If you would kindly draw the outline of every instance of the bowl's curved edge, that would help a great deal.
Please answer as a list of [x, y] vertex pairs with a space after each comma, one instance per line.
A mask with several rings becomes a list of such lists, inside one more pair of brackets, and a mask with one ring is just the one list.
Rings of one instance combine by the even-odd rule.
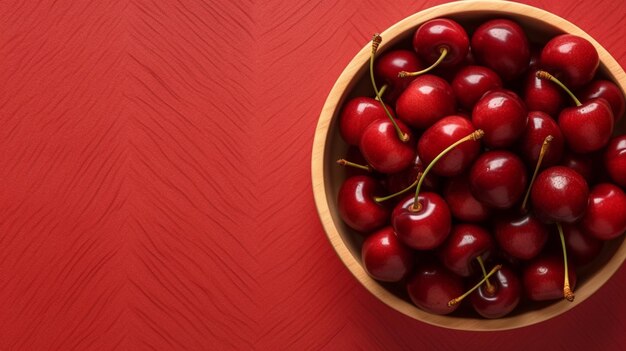
[[[408, 316], [429, 324], [450, 329], [480, 331], [492, 331], [514, 329], [538, 323], [557, 316], [569, 310], [589, 297], [607, 281], [619, 268], [626, 257], [626, 242], [622, 243], [614, 255], [620, 259], [610, 261], [588, 280], [589, 289], [577, 294], [574, 302], [561, 301], [541, 309], [515, 316], [492, 320], [484, 320], [434, 315], [421, 310], [410, 303], [392, 294], [368, 275], [358, 261], [347, 248], [338, 231], [329, 209], [328, 190], [324, 181], [327, 166], [324, 162], [324, 155], [327, 149], [327, 135], [339, 103], [344, 97], [345, 91], [355, 75], [369, 60], [370, 47], [368, 42], [349, 63], [335, 83], [323, 107], [315, 132], [311, 160], [312, 188], [318, 213], [327, 237], [337, 254], [349, 270], [366, 289], [390, 307]], [[621, 87], [623, 94], [626, 86], [626, 74], [617, 61], [593, 38], [577, 26], [558, 16], [541, 9], [519, 3], [482, 0], [449, 3], [436, 6], [416, 13], [398, 22], [383, 32], [382, 37], [395, 37], [408, 30], [414, 30], [419, 24], [434, 18], [443, 17], [460, 12], [487, 12], [496, 14], [521, 16], [548, 23], [562, 31], [584, 37], [596, 47], [606, 72]], [[381, 50], [388, 45], [394, 45], [394, 41], [381, 43]]]

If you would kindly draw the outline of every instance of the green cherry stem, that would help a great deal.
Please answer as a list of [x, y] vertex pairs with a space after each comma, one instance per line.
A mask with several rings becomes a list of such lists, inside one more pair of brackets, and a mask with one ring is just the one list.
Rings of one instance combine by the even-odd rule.
[[533, 184], [537, 175], [546, 153], [548, 152], [550, 144], [554, 138], [552, 135], [548, 135], [544, 140], [542, 146], [540, 150], [539, 156], [530, 182], [528, 188], [521, 206], [522, 212], [526, 212], [527, 208], [527, 204], [532, 187]]
[[496, 289], [495, 288], [490, 282], [487, 276], [487, 272], [482, 258], [481, 256], [477, 256], [476, 259], [477, 260], [482, 271], [486, 286], [486, 292], [491, 295], [495, 294]]
[[376, 95], [376, 99], [380, 102], [383, 108], [393, 125], [397, 134], [399, 139], [403, 142], [408, 142], [409, 138], [408, 134], [401, 131], [395, 120], [389, 111], [385, 103], [383, 102], [381, 94], [377, 86], [375, 81], [374, 70], [374, 63], [375, 55], [377, 51], [378, 47], [382, 41], [382, 37], [378, 34], [374, 34], [372, 41], [372, 48], [370, 58], [370, 77], [372, 85]]
[[363, 165], [351, 162], [344, 159], [339, 159], [336, 161], [338, 165], [355, 168], [364, 170], [371, 173], [372, 169], [369, 165]]
[[423, 172], [419, 172], [414, 182], [406, 188], [399, 191], [393, 194], [382, 197], [374, 197], [374, 201], [378, 203], [380, 203], [395, 197], [406, 193], [409, 191], [418, 184], [418, 182], [422, 176]]
[[453, 306], [459, 303], [460, 302], [475, 290], [479, 288], [485, 281], [503, 267], [501, 266], [503, 265], [497, 265], [493, 268], [492, 268], [490, 272], [484, 276], [482, 280], [479, 282], [473, 287], [462, 295], [449, 301], [448, 304], [449, 307]]
[[[380, 96], [384, 96], [385, 91], [387, 90], [388, 86], [387, 84], [383, 85], [379, 90], [379, 92]], [[376, 95], [375, 100], [379, 101], [377, 96]]]
[[548, 80], [556, 84], [560, 87], [572, 98], [576, 105], [577, 106], [581, 106], [582, 104], [578, 98], [559, 80], [555, 77], [549, 73], [545, 71], [540, 70], [536, 72], [536, 77], [541, 79]]
[[423, 181], [428, 173], [440, 159], [457, 146], [467, 141], [476, 141], [483, 137], [484, 133], [482, 129], [478, 129], [473, 132], [452, 144], [445, 149], [431, 161], [424, 171], [420, 178], [416, 188], [415, 197], [413, 205], [409, 209], [410, 211], [415, 212], [419, 212], [421, 209], [421, 205], [419, 202], [419, 195]]
[[443, 46], [440, 50], [440, 57], [430, 66], [424, 69], [419, 71], [413, 72], [402, 71], [398, 73], [398, 77], [403, 78], [408, 77], [412, 77], [420, 75], [427, 73], [439, 65], [445, 58], [448, 52], [448, 49], [444, 47]]
[[563, 291], [565, 299], [571, 302], [574, 300], [575, 296], [570, 286], [568, 268], [567, 253], [563, 231], [561, 224], [557, 222], [557, 226], [559, 233], [562, 248], [564, 263], [564, 284]]

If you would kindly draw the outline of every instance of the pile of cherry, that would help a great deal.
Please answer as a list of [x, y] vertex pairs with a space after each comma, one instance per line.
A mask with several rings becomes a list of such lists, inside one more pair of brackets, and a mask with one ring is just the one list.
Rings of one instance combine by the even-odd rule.
[[374, 35], [370, 64], [370, 79], [375, 93], [370, 97], [357, 97], [345, 102], [340, 117], [340, 134], [353, 148], [338, 163], [347, 167], [348, 175], [338, 193], [338, 212], [345, 223], [365, 237], [362, 247], [362, 264], [370, 276], [376, 280], [395, 283], [407, 291], [415, 306], [435, 314], [451, 314], [466, 298], [476, 312], [486, 318], [499, 318], [513, 311], [521, 301], [574, 300], [577, 270], [597, 257], [606, 241], [619, 237], [626, 231], [626, 161], [626, 136], [614, 136], [614, 127], [625, 113], [625, 99], [618, 85], [595, 76], [600, 61], [594, 46], [584, 38], [567, 34], [557, 35], [542, 46], [531, 44], [520, 25], [508, 19], [492, 19], [479, 26], [471, 36], [454, 20], [440, 18], [423, 23], [413, 35], [413, 50], [391, 49], [376, 58], [381, 36]]

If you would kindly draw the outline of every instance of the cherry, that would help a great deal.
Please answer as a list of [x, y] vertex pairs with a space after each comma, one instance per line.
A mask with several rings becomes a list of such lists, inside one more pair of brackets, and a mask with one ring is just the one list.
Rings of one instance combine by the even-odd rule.
[[581, 266], [591, 262], [600, 252], [603, 246], [603, 241], [596, 238], [588, 234], [576, 224], [563, 224], [562, 227], [565, 239], [567, 250], [571, 255], [574, 262]]
[[583, 177], [573, 170], [562, 166], [553, 166], [542, 171], [537, 177], [532, 187], [530, 196], [533, 208], [535, 212], [541, 220], [571, 223], [582, 217], [587, 207], [589, 191], [588, 186]]
[[481, 222], [486, 220], [490, 217], [492, 210], [473, 196], [470, 190], [470, 186], [468, 178], [466, 175], [462, 175], [449, 179], [443, 191], [445, 201], [448, 203], [452, 216], [460, 221], [469, 222]]
[[413, 256], [411, 250], [405, 246], [398, 240], [393, 228], [389, 226], [378, 231], [367, 237], [364, 242], [361, 250], [362, 256], [362, 262], [367, 272], [371, 277], [380, 281], [391, 282], [396, 282], [401, 280], [409, 273], [412, 268], [413, 262]]
[[510, 152], [501, 150], [502, 151], [489, 151], [481, 154], [471, 167], [469, 178], [472, 193], [476, 199], [492, 207], [504, 209], [511, 207], [520, 200], [524, 192], [527, 182], [527, 177], [526, 170], [522, 161], [514, 154]]
[[[427, 64], [432, 65], [425, 70], [426, 73], [436, 66], [447, 68], [457, 65], [465, 59], [469, 51], [469, 39], [464, 29], [456, 22], [450, 19], [438, 18], [426, 22], [419, 27], [415, 33], [413, 39], [413, 47], [420, 58]], [[409, 75], [417, 75], [424, 72], [405, 72]]]
[[[422, 161], [418, 154], [416, 154], [415, 159], [412, 165], [400, 172], [387, 175], [383, 181], [387, 190], [394, 193], [406, 188], [410, 186], [418, 177], [418, 175], [424, 171], [426, 167]], [[434, 191], [438, 189], [440, 185], [440, 178], [431, 173], [425, 177], [423, 187], [427, 190]]]
[[623, 210], [626, 209], [626, 194], [618, 187], [609, 183], [603, 183], [595, 186], [591, 189], [589, 196], [589, 204], [585, 214], [582, 218], [580, 224], [583, 230], [594, 237], [603, 240], [609, 240], [617, 237], [623, 234], [626, 230], [626, 217]]
[[399, 72], [404, 71], [417, 71], [422, 69], [423, 65], [413, 51], [400, 49], [387, 52], [382, 55], [376, 60], [374, 68], [375, 75], [377, 79], [389, 87], [385, 96], [387, 101], [396, 101], [399, 96], [406, 87], [414, 80], [410, 78], [402, 78], [398, 77]]
[[[424, 163], [429, 164], [445, 149], [461, 138], [473, 132], [475, 128], [469, 120], [460, 116], [447, 116], [440, 120], [427, 129], [422, 135], [418, 143], [417, 152], [422, 159]], [[478, 155], [480, 151], [480, 143], [477, 141], [470, 141], [459, 145], [442, 157], [433, 168], [433, 172], [438, 175], [448, 177], [460, 174], [469, 166]]]
[[457, 72], [452, 81], [451, 86], [460, 105], [467, 111], [471, 111], [478, 100], [487, 92], [494, 89], [502, 88], [502, 82], [499, 76], [492, 70], [486, 67], [471, 65], [463, 67]]
[[557, 116], [565, 102], [563, 95], [559, 87], [536, 76], [538, 69], [531, 69], [527, 74], [522, 90], [523, 100], [529, 111], [540, 111], [552, 116]]
[[396, 102], [396, 111], [398, 118], [405, 122], [411, 126], [420, 129], [426, 129], [437, 121], [446, 116], [454, 114], [456, 110], [456, 102], [453, 90], [447, 82], [443, 79], [434, 75], [426, 74], [418, 77], [405, 89]]
[[611, 180], [622, 187], [626, 187], [626, 134], [612, 139], [606, 149], [603, 156], [604, 165]]
[[508, 81], [512, 80], [518, 77], [527, 69], [530, 59], [530, 50], [528, 40], [522, 28], [516, 23], [510, 20], [504, 19], [494, 19], [484, 23], [476, 29], [471, 39], [471, 46], [473, 54], [478, 62], [494, 70], [503, 80]]
[[441, 261], [448, 269], [457, 274], [464, 277], [470, 276], [474, 271], [472, 265], [477, 259], [482, 261], [486, 260], [494, 249], [494, 243], [492, 238], [486, 230], [479, 226], [470, 224], [456, 224], [453, 228], [450, 234], [442, 246], [439, 252], [439, 257]]
[[496, 218], [494, 226], [494, 232], [496, 240], [503, 251], [516, 258], [524, 260], [529, 260], [537, 256], [544, 247], [548, 239], [549, 233], [548, 228], [533, 215], [529, 213], [521, 215], [517, 215], [509, 214], [503, 217]]
[[456, 297], [457, 298], [452, 299], [448, 302], [448, 306], [454, 306], [459, 304], [465, 298], [470, 295], [484, 283], [486, 285], [485, 289], [491, 294], [495, 293], [496, 289], [492, 284], [487, 283], [489, 278], [502, 268], [502, 265], [497, 265], [488, 273], [483, 270], [484, 274], [483, 279], [480, 281], [470, 289], [461, 295]]
[[561, 161], [559, 165], [572, 169], [578, 173], [586, 180], [588, 184], [592, 183], [596, 179], [594, 171], [597, 166], [592, 154], [578, 154], [571, 152], [566, 152]]
[[[538, 257], [532, 261], [524, 268], [522, 281], [527, 297], [534, 301], [540, 301], [558, 299], [564, 297], [564, 287], [565, 267], [562, 259], [554, 255], [547, 255]], [[576, 284], [576, 275], [573, 269], [568, 269], [568, 277], [570, 289], [574, 289]]]
[[557, 79], [549, 73], [544, 71], [538, 71], [537, 76], [542, 79], [550, 80], [566, 91], [575, 102], [576, 107], [564, 108], [559, 115], [558, 122], [559, 126], [568, 145], [571, 150], [578, 153], [586, 153], [598, 150], [605, 146], [608, 142], [613, 131], [614, 118], [610, 107], [607, 101], [601, 98], [590, 100], [582, 104], [567, 87]]
[[387, 115], [379, 102], [374, 99], [367, 97], [356, 97], [347, 102], [342, 111], [340, 117], [340, 133], [343, 139], [350, 145], [358, 145], [361, 137], [366, 127], [375, 120], [386, 119]]
[[535, 165], [539, 158], [543, 140], [548, 136], [552, 136], [549, 150], [547, 151], [543, 160], [542, 167], [545, 167], [557, 164], [561, 159], [564, 149], [564, 138], [557, 124], [550, 116], [543, 112], [535, 111], [531, 111], [528, 115], [528, 123], [525, 130], [518, 143], [518, 150], [528, 165]]
[[482, 285], [470, 295], [470, 301], [475, 311], [485, 318], [500, 318], [512, 312], [518, 305], [521, 297], [522, 287], [521, 282], [513, 270], [503, 265], [498, 272], [494, 274], [492, 281], [495, 291], [490, 291], [486, 285]]
[[595, 80], [588, 84], [578, 95], [584, 101], [600, 98], [604, 98], [609, 104], [613, 113], [614, 119], [614, 124], [617, 124], [622, 118], [626, 110], [626, 101], [624, 96], [619, 87], [612, 82], [607, 80]]
[[374, 179], [368, 176], [361, 175], [348, 178], [343, 182], [338, 194], [338, 207], [339, 213], [344, 222], [350, 227], [360, 232], [366, 233], [377, 229], [388, 223], [390, 211], [388, 208], [375, 201], [375, 197], [383, 194], [383, 187]]
[[[412, 142], [406, 143], [398, 139], [393, 123], [386, 119], [380, 119], [371, 123], [364, 131], [361, 137], [359, 146], [362, 153], [368, 164], [381, 173], [393, 173], [398, 172], [408, 167], [413, 162], [415, 155], [414, 146]], [[412, 135], [410, 129], [400, 121], [396, 121], [397, 125], [403, 133], [412, 139]]]
[[435, 262], [427, 262], [416, 267], [415, 272], [406, 285], [409, 296], [415, 305], [421, 309], [430, 313], [442, 315], [451, 313], [458, 308], [458, 304], [452, 305], [447, 304], [449, 301], [463, 292], [463, 283], [461, 278]]
[[569, 34], [563, 34], [555, 37], [546, 43], [541, 53], [540, 61], [541, 67], [548, 71], [552, 72], [567, 85], [573, 88], [581, 87], [591, 81], [595, 74], [599, 64], [599, 56], [594, 46], [587, 40], [581, 37]]
[[400, 240], [407, 245], [412, 248], [420, 250], [429, 250], [438, 247], [446, 238], [449, 234], [451, 229], [451, 215], [447, 204], [438, 194], [431, 192], [423, 192], [418, 197], [419, 210], [415, 210], [415, 197], [411, 195], [400, 201], [393, 210], [391, 218], [392, 224]]
[[494, 148], [501, 148], [511, 146], [522, 134], [527, 124], [527, 110], [522, 100], [513, 92], [506, 90], [492, 90], [484, 95], [475, 105], [472, 114], [472, 121], [475, 127], [482, 129], [485, 133], [484, 142], [487, 147]]

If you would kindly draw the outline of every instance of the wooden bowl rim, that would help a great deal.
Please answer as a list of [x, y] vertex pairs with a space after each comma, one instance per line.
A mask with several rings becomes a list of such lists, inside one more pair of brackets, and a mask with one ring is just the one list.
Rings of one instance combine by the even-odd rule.
[[[318, 213], [328, 238], [340, 259], [363, 286], [380, 300], [392, 308], [414, 319], [436, 326], [452, 329], [472, 331], [488, 331], [505, 330], [524, 327], [544, 321], [559, 315], [575, 307], [594, 293], [616, 272], [626, 257], [626, 239], [622, 243], [609, 261], [586, 282], [585, 289], [577, 291], [575, 302], [570, 303], [564, 300], [541, 309], [528, 311], [518, 315], [493, 320], [434, 315], [421, 310], [412, 304], [391, 293], [369, 276], [359, 262], [352, 254], [342, 238], [330, 213], [328, 191], [324, 178], [326, 167], [334, 166], [334, 162], [325, 162], [324, 157], [328, 146], [329, 128], [338, 111], [339, 105], [357, 72], [368, 63], [371, 43], [367, 43], [350, 62], [337, 80], [328, 96], [319, 118], [314, 138], [311, 163], [312, 169], [312, 187]], [[581, 29], [568, 21], [554, 14], [532, 6], [513, 2], [502, 2], [490, 0], [474, 0], [448, 3], [425, 9], [398, 22], [382, 33], [383, 41], [379, 50], [383, 50], [408, 31], [414, 31], [419, 24], [434, 18], [476, 12], [520, 18], [527, 18], [542, 22], [564, 32], [584, 37], [596, 47], [602, 65], [612, 80], [620, 86], [622, 92], [626, 91], [626, 75], [616, 60], [594, 39]]]

